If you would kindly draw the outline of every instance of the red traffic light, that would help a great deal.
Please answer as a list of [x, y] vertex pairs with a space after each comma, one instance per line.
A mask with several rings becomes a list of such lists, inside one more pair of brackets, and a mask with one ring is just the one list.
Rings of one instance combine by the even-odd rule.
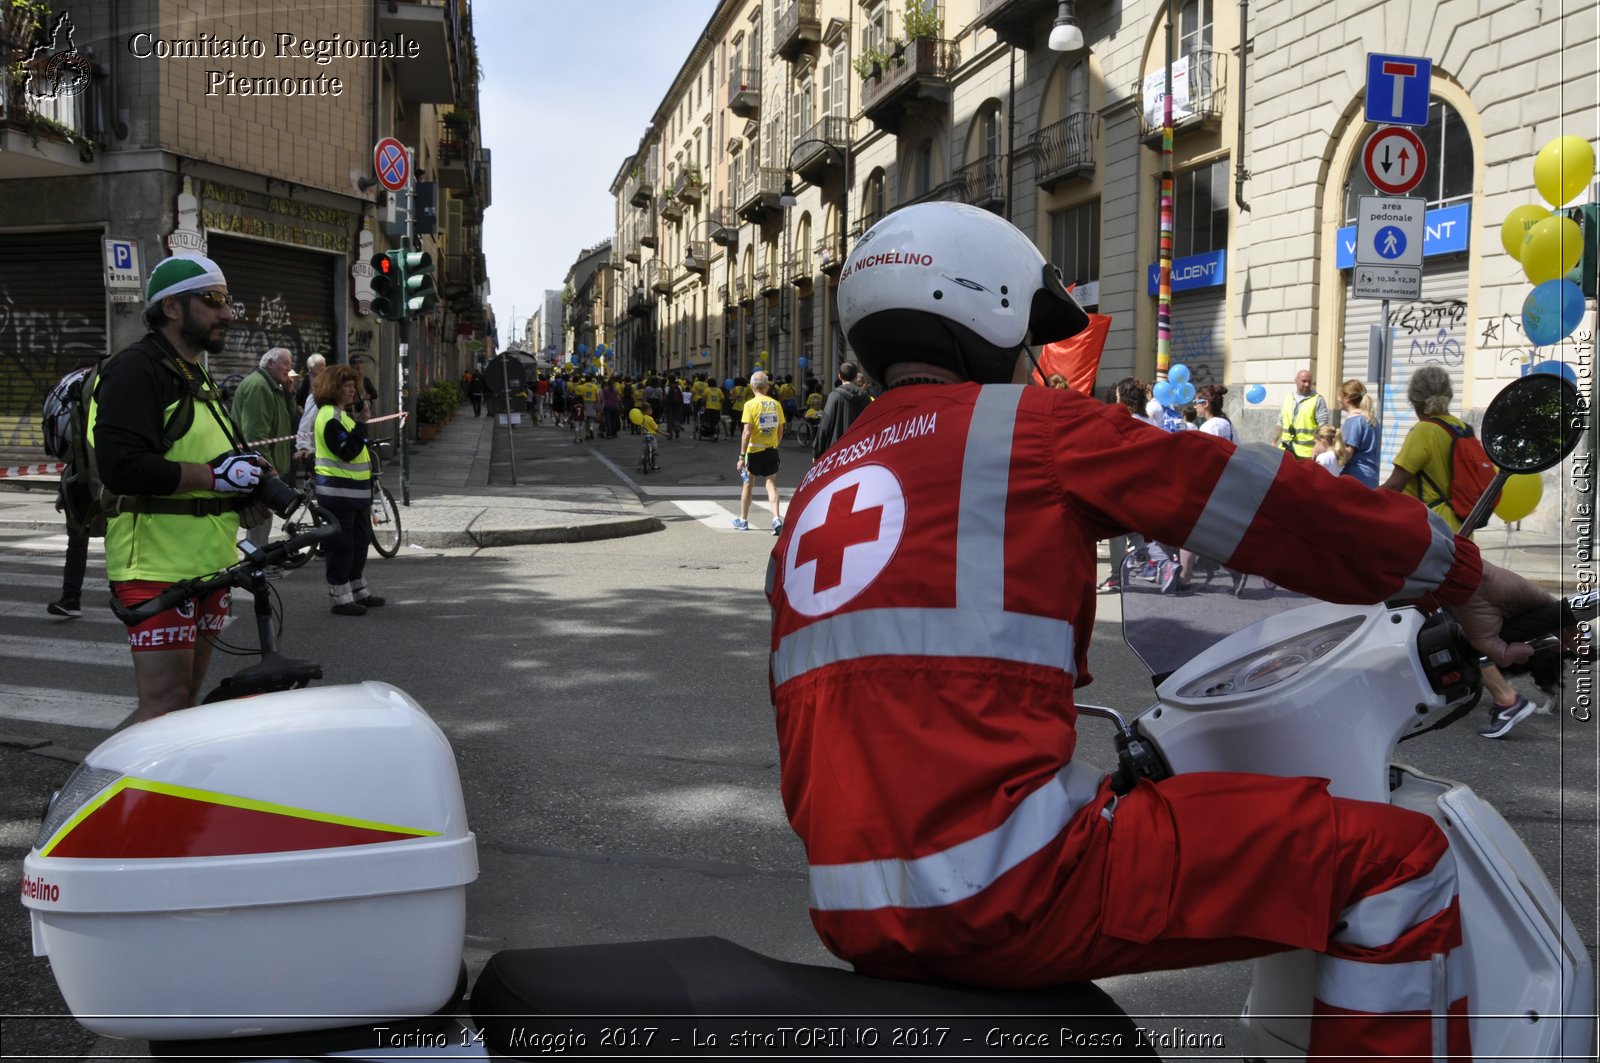
[[393, 270], [392, 262], [387, 254], [374, 258], [374, 264], [378, 273], [385, 275], [391, 274]]

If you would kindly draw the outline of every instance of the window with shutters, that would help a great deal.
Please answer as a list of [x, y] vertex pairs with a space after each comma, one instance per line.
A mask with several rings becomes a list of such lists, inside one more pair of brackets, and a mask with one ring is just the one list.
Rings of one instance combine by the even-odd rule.
[[862, 55], [888, 52], [889, 26], [889, 15], [887, 4], [881, 2], [862, 3], [862, 36], [861, 41]]
[[791, 146], [798, 143], [810, 129], [813, 120], [812, 116], [813, 102], [812, 96], [813, 86], [810, 71], [805, 71], [794, 78], [794, 89], [791, 96], [789, 122], [790, 133], [789, 142]]
[[1050, 214], [1050, 260], [1060, 270], [1063, 281], [1068, 285], [1091, 283], [1099, 279], [1100, 214], [1100, 200], [1094, 201]]
[[848, 98], [845, 78], [848, 67], [846, 46], [842, 43], [830, 50], [828, 60], [824, 68], [823, 85], [822, 111], [825, 116], [844, 117], [848, 112]]
[[1174, 229], [1174, 258], [1181, 258], [1222, 249], [1227, 246], [1228, 217], [1228, 161], [1224, 159], [1178, 173], [1175, 178]]
[[1069, 67], [1066, 82], [1066, 106], [1064, 114], [1070, 116], [1087, 113], [1090, 107], [1089, 86], [1089, 63], [1087, 58], [1080, 58]]

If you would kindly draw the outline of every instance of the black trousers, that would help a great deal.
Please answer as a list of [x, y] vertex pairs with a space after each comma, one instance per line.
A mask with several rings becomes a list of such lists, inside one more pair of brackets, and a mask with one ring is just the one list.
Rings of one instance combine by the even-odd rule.
[[371, 499], [356, 499], [318, 495], [318, 502], [339, 521], [340, 533], [325, 541], [326, 580], [332, 586], [341, 586], [362, 577], [371, 541]]

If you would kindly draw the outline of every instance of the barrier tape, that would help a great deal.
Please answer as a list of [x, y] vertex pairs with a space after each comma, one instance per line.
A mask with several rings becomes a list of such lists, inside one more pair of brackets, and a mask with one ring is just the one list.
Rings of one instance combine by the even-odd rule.
[[[66, 468], [65, 463], [52, 463], [5, 467], [0, 467], [0, 479], [33, 476], [59, 476]], [[296, 437], [292, 435], [248, 442], [246, 445], [252, 448], [278, 442], [293, 441]], [[403, 412], [370, 419], [367, 423], [374, 424], [398, 419], [404, 422], [407, 418], [407, 414]]]
[[42, 476], [59, 475], [65, 468], [65, 463], [53, 463], [0, 468], [0, 478], [30, 476]]

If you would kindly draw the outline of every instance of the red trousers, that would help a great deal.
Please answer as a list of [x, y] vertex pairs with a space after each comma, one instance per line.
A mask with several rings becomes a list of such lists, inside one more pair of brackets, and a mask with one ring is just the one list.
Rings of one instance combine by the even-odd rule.
[[1082, 811], [1062, 837], [1060, 888], [1045, 912], [1000, 949], [914, 968], [870, 967], [871, 973], [999, 985], [1043, 985], [1223, 962], [1300, 948], [1319, 952], [1310, 1051], [1320, 1061], [1382, 1057], [1471, 1061], [1463, 953], [1454, 861], [1438, 825], [1424, 815], [1386, 805], [1331, 797], [1324, 780], [1201, 772], [1138, 787], [1103, 814], [1097, 802]]

